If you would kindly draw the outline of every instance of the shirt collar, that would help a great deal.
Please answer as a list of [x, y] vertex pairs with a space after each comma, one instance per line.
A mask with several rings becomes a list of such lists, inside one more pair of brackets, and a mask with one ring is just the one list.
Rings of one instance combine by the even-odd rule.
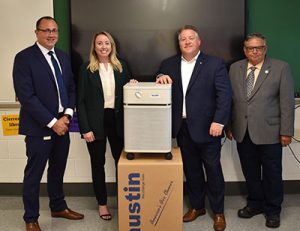
[[[256, 69], [261, 70], [264, 60], [263, 61], [259, 63], [256, 65], [255, 64]], [[255, 66], [249, 62], [248, 61], [247, 70], [248, 70], [253, 66]]]
[[55, 53], [54, 47], [50, 50], [48, 50], [48, 49], [44, 47], [40, 44], [37, 42], [36, 43], [38, 47], [39, 47], [41, 51], [44, 55], [48, 54], [49, 51], [53, 51], [54, 55]]
[[181, 60], [188, 63], [195, 62], [200, 54], [200, 49], [197, 54], [189, 61], [188, 61], [182, 56], [181, 55]]

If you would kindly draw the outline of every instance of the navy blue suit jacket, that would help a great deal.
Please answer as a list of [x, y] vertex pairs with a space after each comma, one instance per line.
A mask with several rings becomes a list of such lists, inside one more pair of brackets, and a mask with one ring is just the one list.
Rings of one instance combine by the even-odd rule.
[[[47, 61], [38, 46], [35, 44], [27, 48], [18, 53], [15, 58], [13, 70], [13, 79], [16, 95], [21, 104], [20, 115], [19, 133], [24, 135], [35, 136], [50, 136], [54, 131], [46, 126], [54, 117], [58, 118], [58, 108], [59, 104], [58, 97], [58, 93], [54, 78], [55, 78]], [[65, 83], [69, 99], [69, 104], [67, 108], [71, 108], [74, 109], [75, 105], [75, 86], [69, 58], [65, 52], [55, 48], [55, 52], [62, 69], [64, 83]]]
[[[187, 123], [190, 134], [194, 142], [201, 143], [210, 142], [215, 138], [209, 135], [210, 126], [212, 122], [216, 122], [225, 125], [228, 121], [230, 113], [230, 108], [232, 96], [229, 78], [226, 67], [222, 59], [212, 56], [207, 55], [201, 52], [197, 59], [186, 93], [186, 101]], [[177, 55], [163, 61], [160, 68], [159, 73], [169, 75], [173, 81], [172, 88], [172, 137], [176, 137], [180, 129], [182, 121], [183, 95], [181, 72], [181, 55]]]

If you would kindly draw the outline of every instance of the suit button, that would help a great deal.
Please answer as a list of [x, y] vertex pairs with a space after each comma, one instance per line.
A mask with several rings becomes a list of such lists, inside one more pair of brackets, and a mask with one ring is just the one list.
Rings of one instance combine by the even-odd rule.
[[247, 115], [246, 114], [245, 119], [247, 119]]

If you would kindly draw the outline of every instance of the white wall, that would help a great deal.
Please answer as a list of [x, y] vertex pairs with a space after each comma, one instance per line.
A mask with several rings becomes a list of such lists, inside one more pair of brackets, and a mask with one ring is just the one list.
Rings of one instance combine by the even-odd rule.
[[46, 15], [53, 16], [53, 0], [0, 0], [0, 13], [1, 17], [0, 24], [1, 32], [0, 55], [0, 102], [15, 102], [15, 96], [13, 88], [12, 75], [13, 60], [16, 53], [28, 46], [32, 45], [36, 41], [34, 32], [36, 20], [42, 16]]
[[[20, 135], [14, 136], [3, 136], [2, 122], [1, 120], [0, 127], [0, 183], [17, 183], [22, 182], [24, 168], [26, 164], [26, 153], [24, 140], [24, 136]], [[79, 133], [71, 133], [71, 144], [67, 166], [65, 174], [65, 182], [91, 182], [91, 178], [90, 161], [85, 142], [81, 139]], [[115, 181], [115, 174], [114, 161], [111, 155], [110, 147], [108, 145], [107, 152], [107, 162], [106, 166], [107, 180], [109, 182]], [[0, 108], [0, 117], [3, 115], [18, 114], [20, 110], [16, 109]], [[46, 183], [46, 170], [45, 172], [42, 181]]]
[[[0, 123], [0, 183], [18, 183], [22, 182], [24, 169], [26, 162], [24, 138], [23, 136], [3, 136], [2, 131], [2, 123]], [[89, 158], [85, 142], [80, 137], [78, 133], [71, 133], [71, 144], [68, 162], [64, 180], [67, 182], [91, 182], [91, 174]], [[244, 179], [241, 170], [235, 142], [226, 141], [226, 142], [222, 149], [222, 156], [221, 160], [224, 174], [226, 181], [243, 181]], [[296, 162], [289, 149], [284, 147], [283, 164], [283, 176], [284, 180], [300, 180], [300, 164]], [[106, 178], [107, 182], [115, 182], [115, 170], [114, 163], [109, 146], [107, 149]], [[295, 125], [297, 133], [295, 135], [297, 139], [300, 139], [300, 109], [296, 111], [296, 121]], [[0, 108], [0, 115], [18, 114], [18, 109]], [[300, 143], [293, 142], [291, 146], [294, 150], [299, 159], [300, 157]], [[46, 180], [44, 173], [43, 182]]]

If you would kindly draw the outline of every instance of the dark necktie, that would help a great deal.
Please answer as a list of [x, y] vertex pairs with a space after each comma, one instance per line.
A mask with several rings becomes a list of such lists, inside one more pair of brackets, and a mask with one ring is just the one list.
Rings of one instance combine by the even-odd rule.
[[55, 72], [55, 76], [57, 81], [58, 87], [60, 89], [58, 89], [60, 96], [61, 103], [64, 108], [66, 108], [68, 104], [68, 98], [66, 89], [62, 76], [62, 74], [59, 67], [58, 63], [54, 57], [53, 55], [53, 51], [49, 51], [48, 53], [51, 57], [51, 61], [53, 65]]
[[257, 67], [254, 66], [250, 67], [251, 70], [248, 75], [246, 79], [247, 95], [247, 99], [249, 99], [254, 86], [254, 81], [255, 77], [254, 73], [256, 68]]

